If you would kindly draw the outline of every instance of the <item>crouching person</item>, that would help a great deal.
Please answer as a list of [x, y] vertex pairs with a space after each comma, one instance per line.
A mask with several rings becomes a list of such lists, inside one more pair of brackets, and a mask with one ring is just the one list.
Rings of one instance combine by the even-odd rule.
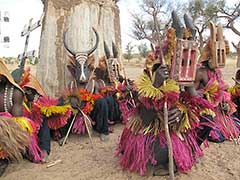
[[48, 155], [50, 154], [51, 146], [51, 140], [50, 129], [55, 130], [60, 128], [66, 125], [68, 120], [71, 115], [72, 110], [70, 105], [66, 105], [60, 106], [58, 100], [58, 99], [51, 98], [47, 96], [37, 79], [32, 75], [30, 75], [30, 81], [22, 87], [24, 87], [24, 89], [27, 101], [26, 102], [25, 115], [30, 118], [34, 120], [38, 125], [39, 128], [38, 133], [38, 143], [42, 151], [42, 157], [40, 161], [44, 163], [48, 161]]
[[31, 130], [31, 126], [28, 120], [22, 117], [22, 111], [23, 107], [22, 106], [24, 94], [22, 89], [15, 83], [10, 73], [4, 63], [2, 59], [0, 59], [0, 138], [0, 177], [4, 173], [10, 161], [19, 161], [24, 157], [21, 155], [26, 154], [31, 142], [31, 135], [28, 130]]

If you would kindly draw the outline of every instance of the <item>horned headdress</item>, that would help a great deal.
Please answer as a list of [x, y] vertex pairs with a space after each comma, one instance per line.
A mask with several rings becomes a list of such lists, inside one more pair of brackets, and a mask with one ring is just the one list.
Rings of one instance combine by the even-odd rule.
[[91, 54], [97, 49], [99, 41], [99, 36], [97, 32], [94, 28], [92, 28], [96, 37], [96, 41], [94, 46], [90, 49], [86, 51], [75, 51], [69, 48], [69, 47], [66, 42], [66, 35], [67, 31], [64, 32], [63, 37], [63, 43], [65, 48], [69, 54], [70, 60], [71, 65], [69, 66], [68, 67], [74, 78], [75, 77], [78, 83], [86, 83], [88, 80], [89, 75], [89, 71], [88, 67], [89, 63], [88, 59]]
[[213, 69], [216, 68], [222, 68], [225, 66], [226, 60], [226, 54], [228, 54], [229, 48], [229, 46], [228, 41], [225, 40], [223, 34], [222, 25], [219, 23], [216, 27], [212, 22], [209, 23], [210, 32], [210, 36], [207, 42], [199, 59], [199, 63], [200, 62], [208, 61], [209, 66]]
[[195, 79], [196, 70], [197, 66], [197, 55], [198, 49], [197, 44], [195, 40], [196, 30], [192, 22], [191, 18], [187, 15], [185, 13], [184, 17], [185, 27], [184, 26], [181, 22], [176, 13], [173, 10], [172, 15], [173, 22], [172, 26], [176, 31], [176, 45], [174, 50], [173, 57], [171, 65], [171, 71], [170, 76], [175, 80], [182, 85], [187, 85], [193, 83]]
[[153, 53], [149, 54], [145, 65], [147, 69], [148, 66], [153, 66], [157, 63], [161, 63], [161, 59], [164, 58], [165, 62], [170, 68], [170, 77], [178, 82], [179, 84], [184, 85], [192, 84], [195, 79], [196, 70], [197, 66], [197, 44], [195, 40], [196, 31], [191, 19], [188, 15], [184, 14], [185, 27], [181, 22], [175, 11], [172, 11], [172, 27], [166, 30], [164, 39], [161, 46], [152, 47]]

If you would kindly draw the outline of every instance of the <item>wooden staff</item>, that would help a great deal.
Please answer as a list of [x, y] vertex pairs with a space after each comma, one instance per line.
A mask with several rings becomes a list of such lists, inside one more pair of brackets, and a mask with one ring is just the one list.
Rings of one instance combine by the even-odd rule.
[[[169, 130], [168, 121], [168, 109], [167, 100], [165, 97], [163, 109], [164, 111], [164, 126], [165, 134], [167, 141], [168, 150], [169, 166], [169, 174], [170, 180], [174, 180], [174, 164], [173, 155], [172, 144]], [[163, 54], [161, 46], [161, 44], [159, 41], [160, 54], [162, 61], [162, 65], [166, 65]], [[166, 86], [166, 81], [164, 81], [163, 84], [163, 86]]]
[[[170, 180], [174, 180], [174, 164], [173, 155], [172, 144], [169, 130], [168, 121], [168, 112], [167, 99], [165, 98], [163, 109], [164, 111], [164, 126], [165, 134], [167, 141], [168, 150], [169, 166], [169, 174]], [[162, 61], [162, 65], [166, 65], [164, 57], [162, 50], [161, 44], [160, 33], [157, 18], [156, 20], [156, 16], [154, 19], [155, 24], [155, 28], [157, 32], [158, 35], [157, 38], [160, 50], [160, 54]], [[166, 86], [166, 81], [165, 82], [164, 80], [163, 85]]]
[[[174, 180], [174, 164], [173, 155], [172, 144], [169, 130], [168, 121], [168, 112], [167, 99], [165, 99], [164, 104], [164, 108], [163, 106], [164, 112], [164, 124], [165, 134], [167, 141], [168, 149], [169, 165], [169, 175], [171, 180]], [[165, 80], [163, 85], [166, 86], [166, 82]], [[163, 64], [165, 64], [164, 62]]]
[[94, 147], [93, 144], [93, 143], [90, 130], [89, 125], [90, 123], [91, 125], [91, 121], [87, 115], [78, 107], [78, 110], [82, 113], [84, 121], [88, 134], [88, 135], [90, 139], [92, 149]]
[[62, 147], [64, 145], [69, 135], [71, 129], [73, 125], [73, 124], [75, 121], [77, 114], [77, 112], [74, 116], [69, 128], [66, 135], [62, 144]]
[[54, 162], [48, 163], [46, 167], [49, 168], [54, 166], [57, 165], [57, 164], [62, 162], [63, 161], [59, 159], [55, 161]]

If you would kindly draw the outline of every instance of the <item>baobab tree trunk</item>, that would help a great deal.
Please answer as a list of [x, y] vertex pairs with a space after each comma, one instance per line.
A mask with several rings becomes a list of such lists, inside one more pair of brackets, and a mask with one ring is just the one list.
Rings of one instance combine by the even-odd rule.
[[120, 52], [121, 47], [120, 24], [119, 13], [119, 9], [114, 0], [67, 0], [42, 0], [44, 4], [44, 11], [45, 13], [42, 28], [39, 53], [40, 55], [40, 61], [37, 68], [37, 77], [45, 90], [50, 96], [59, 96], [67, 86], [68, 83], [72, 78], [66, 67], [68, 62], [68, 58], [63, 46], [63, 33], [68, 27], [68, 31], [66, 35], [67, 39], [67, 44], [76, 51], [83, 51], [91, 48], [95, 42], [95, 37], [91, 27], [94, 27], [99, 34], [100, 38], [99, 46], [98, 47], [94, 54], [95, 59], [97, 60], [104, 55], [103, 41], [106, 41], [109, 47], [111, 48], [113, 40], [117, 46]]

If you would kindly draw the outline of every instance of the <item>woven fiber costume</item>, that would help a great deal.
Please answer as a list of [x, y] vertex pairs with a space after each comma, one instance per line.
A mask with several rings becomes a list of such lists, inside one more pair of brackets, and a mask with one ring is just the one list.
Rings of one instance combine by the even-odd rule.
[[31, 122], [27, 119], [22, 117], [22, 103], [24, 94], [22, 89], [17, 85], [9, 72], [2, 59], [0, 59], [0, 138], [0, 177], [4, 171], [6, 167], [6, 163], [2, 159], [8, 159], [20, 161], [23, 153], [24, 155], [28, 148], [31, 149], [32, 143], [31, 139], [32, 129]]
[[39, 156], [39, 160], [45, 161], [46, 154], [50, 154], [50, 139], [51, 141], [50, 133], [50, 129], [55, 130], [62, 127], [67, 123], [67, 119], [71, 116], [71, 107], [66, 105], [67, 106], [58, 106], [58, 100], [48, 97], [45, 93], [37, 79], [33, 75], [29, 74], [29, 81], [24, 80], [27, 84], [21, 83], [25, 92], [26, 96], [26, 101], [24, 104], [24, 115], [29, 118], [33, 120], [37, 125], [37, 131], [36, 133], [38, 137], [38, 143], [40, 147], [40, 154], [43, 154], [42, 160]]
[[[236, 73], [235, 78], [233, 78], [235, 82], [235, 85], [232, 87], [228, 89], [228, 91], [231, 95], [231, 100], [235, 103], [237, 107], [236, 106], [237, 111], [234, 114], [234, 116], [238, 119], [240, 119], [240, 71], [239, 69]], [[235, 119], [236, 124], [237, 122], [237, 126], [240, 130], [240, 126], [239, 121], [236, 121]]]
[[[236, 122], [238, 122], [238, 119], [232, 117], [232, 115], [236, 110], [234, 103], [231, 100], [231, 95], [227, 91], [227, 89], [221, 73], [220, 67], [224, 67], [225, 64], [226, 54], [228, 48], [228, 44], [223, 38], [223, 36], [220, 23], [217, 27], [217, 30], [215, 30], [215, 26], [212, 22], [210, 25], [211, 35], [205, 47], [201, 56], [200, 57], [199, 61], [202, 65], [198, 70], [195, 84], [199, 94], [210, 102], [214, 107], [214, 111], [216, 115], [214, 119], [213, 131], [210, 133], [211, 137], [210, 139], [217, 142], [221, 142], [225, 139], [229, 140], [238, 137], [239, 133], [239, 130], [236, 125]], [[221, 52], [220, 54], [216, 52]]]
[[[147, 58], [143, 75], [135, 82], [138, 93], [138, 99], [139, 101], [135, 109], [121, 135], [120, 141], [118, 145], [117, 153], [120, 157], [120, 164], [123, 169], [127, 169], [131, 171], [136, 171], [143, 175], [146, 173], [148, 164], [155, 166], [162, 166], [167, 169], [168, 159], [168, 150], [164, 127], [164, 119], [163, 110], [164, 102], [167, 101], [168, 109], [168, 120], [170, 128], [170, 135], [172, 143], [173, 155], [178, 172], [186, 172], [191, 169], [196, 160], [204, 154], [200, 147], [201, 143], [206, 139], [211, 129], [207, 125], [214, 114], [211, 109], [212, 109], [212, 105], [199, 96], [195, 95], [188, 90], [180, 91], [180, 86], [176, 81], [169, 79], [168, 75], [170, 71], [159, 62], [161, 58], [161, 50], [165, 56], [174, 51], [176, 42], [174, 38], [175, 34], [174, 29], [169, 29], [162, 47], [165, 48], [156, 47], [154, 52]], [[161, 77], [167, 78], [166, 85], [156, 82], [162, 78]], [[168, 63], [170, 67], [174, 56], [170, 54]], [[175, 12], [172, 18], [176, 18]]]

